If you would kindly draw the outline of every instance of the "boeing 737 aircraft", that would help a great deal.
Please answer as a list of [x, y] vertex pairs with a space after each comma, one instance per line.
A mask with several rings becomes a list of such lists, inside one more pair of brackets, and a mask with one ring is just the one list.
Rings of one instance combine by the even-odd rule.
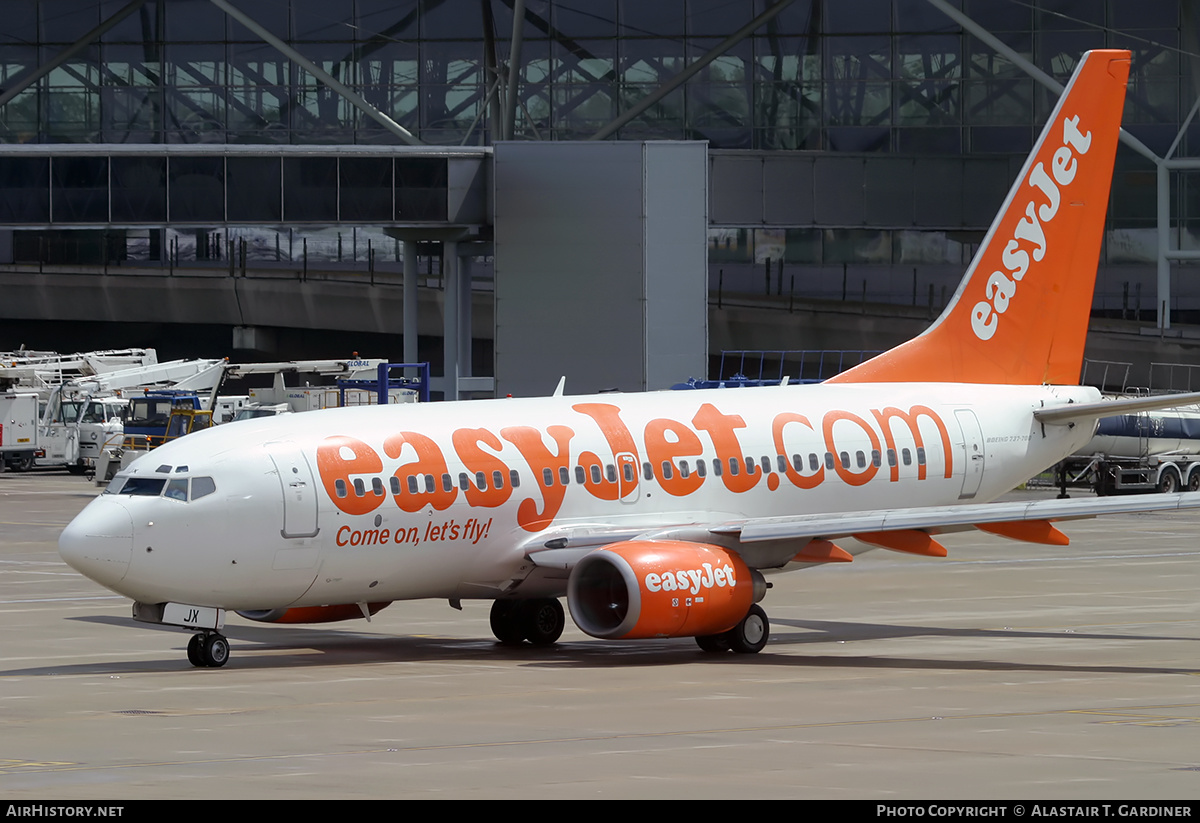
[[227, 610], [267, 623], [321, 622], [369, 616], [396, 599], [492, 599], [492, 630], [502, 643], [554, 644], [564, 628], [563, 595], [580, 630], [599, 638], [693, 637], [704, 651], [759, 652], [769, 639], [768, 618], [760, 606], [769, 572], [847, 561], [871, 547], [944, 557], [938, 534], [974, 528], [1016, 540], [1062, 545], [1068, 540], [1053, 522], [1108, 513], [1200, 506], [1200, 495], [1011, 503], [987, 503], [1087, 443], [1099, 417], [1197, 400], [1192, 396], [1102, 402], [1096, 389], [1077, 386], [1130, 60], [1129, 52], [1106, 50], [1085, 54], [944, 315], [923, 335], [821, 385], [521, 399], [335, 409], [221, 426], [166, 444], [134, 462], [64, 530], [59, 552], [74, 569], [134, 601], [134, 619], [191, 629], [188, 657], [195, 666], [224, 666], [230, 649], [222, 631]]

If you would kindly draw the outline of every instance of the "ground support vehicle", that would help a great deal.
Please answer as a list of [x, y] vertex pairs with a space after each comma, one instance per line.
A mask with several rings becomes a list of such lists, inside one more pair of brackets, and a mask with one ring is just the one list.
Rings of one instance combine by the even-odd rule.
[[9, 469], [25, 471], [33, 467], [35, 459], [43, 452], [38, 430], [39, 414], [38, 396], [34, 393], [9, 392], [0, 395], [0, 470]]

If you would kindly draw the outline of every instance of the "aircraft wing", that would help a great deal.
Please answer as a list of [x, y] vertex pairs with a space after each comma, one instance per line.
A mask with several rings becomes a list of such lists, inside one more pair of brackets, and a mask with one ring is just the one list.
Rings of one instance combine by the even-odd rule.
[[1104, 515], [1200, 508], [1200, 494], [1156, 494], [1133, 497], [1115, 497], [1075, 500], [1048, 499], [1033, 501], [1016, 501], [936, 507], [919, 507], [843, 513], [804, 515], [759, 519], [712, 528], [715, 534], [736, 534], [741, 542], [804, 538], [836, 538], [866, 533], [907, 530], [919, 530], [931, 533], [959, 530], [963, 527], [1035, 521], [1059, 521], [1089, 518]]
[[931, 535], [976, 529], [1007, 538], [1051, 545], [1066, 545], [1069, 541], [1052, 523], [1107, 515], [1180, 510], [1200, 508], [1200, 493], [1184, 493], [1084, 499], [1049, 499], [931, 507], [915, 507], [760, 518], [714, 524], [687, 524], [645, 530], [581, 525], [540, 537], [538, 544], [527, 546], [527, 554], [536, 566], [569, 570], [583, 556], [606, 545], [624, 541], [672, 539], [726, 545], [740, 554], [754, 568], [776, 568], [788, 563], [848, 562], [852, 556], [827, 542], [849, 536], [878, 547], [925, 556], [946, 556], [946, 551]]

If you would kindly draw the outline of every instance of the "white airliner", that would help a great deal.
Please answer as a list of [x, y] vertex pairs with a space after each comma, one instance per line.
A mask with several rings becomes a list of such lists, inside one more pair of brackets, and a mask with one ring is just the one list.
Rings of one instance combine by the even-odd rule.
[[758, 652], [768, 640], [764, 573], [854, 559], [832, 541], [851, 537], [854, 552], [873, 547], [943, 557], [938, 533], [974, 528], [1019, 540], [1060, 545], [1067, 539], [1051, 522], [1108, 513], [1200, 506], [1200, 495], [1012, 503], [986, 503], [1087, 443], [1099, 417], [1172, 404], [1157, 397], [1101, 403], [1096, 389], [1077, 386], [1130, 59], [1129, 52], [1109, 50], [1085, 55], [947, 310], [926, 334], [820, 385], [524, 399], [336, 409], [221, 426], [163, 445], [132, 464], [63, 531], [59, 552], [74, 569], [134, 601], [134, 619], [192, 629], [187, 655], [194, 666], [222, 666], [230, 653], [221, 631], [228, 609], [254, 620], [288, 623], [367, 617], [392, 601], [421, 598], [490, 599], [492, 631], [504, 643], [553, 644], [564, 628], [563, 597], [581, 630], [599, 638], [694, 637], [704, 651]]

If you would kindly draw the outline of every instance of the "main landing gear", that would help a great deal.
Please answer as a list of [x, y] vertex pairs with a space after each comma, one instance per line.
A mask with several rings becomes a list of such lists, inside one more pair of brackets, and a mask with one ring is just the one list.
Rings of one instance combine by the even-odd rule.
[[565, 624], [564, 610], [557, 599], [543, 598], [523, 600], [497, 600], [493, 602], [490, 615], [491, 629], [498, 640], [505, 645], [518, 645], [527, 640], [534, 646], [546, 646], [554, 644], [562, 634]]
[[698, 645], [703, 651], [712, 653], [728, 651], [745, 654], [752, 654], [760, 651], [766, 646], [769, 636], [769, 623], [766, 613], [757, 605], [753, 605], [747, 615], [733, 628], [721, 634], [701, 636], [695, 638]]
[[230, 651], [227, 639], [219, 633], [213, 632], [204, 632], [192, 636], [187, 647], [188, 660], [193, 666], [201, 668], [207, 667], [214, 668], [222, 667], [228, 662]]

